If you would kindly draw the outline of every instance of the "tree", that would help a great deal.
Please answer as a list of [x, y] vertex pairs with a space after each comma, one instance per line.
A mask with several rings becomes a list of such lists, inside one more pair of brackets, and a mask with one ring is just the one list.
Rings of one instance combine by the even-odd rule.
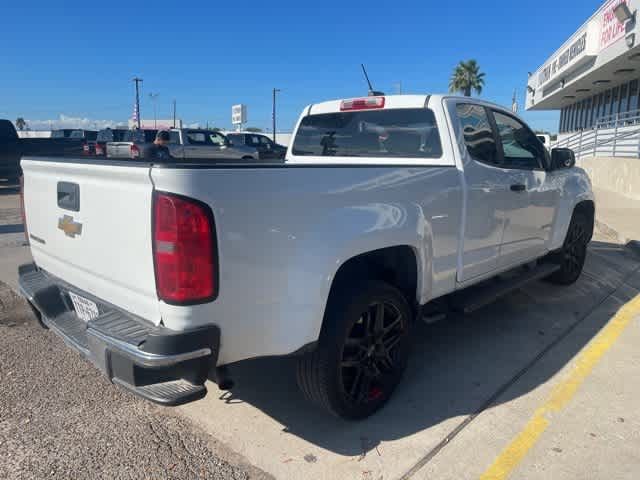
[[259, 133], [263, 132], [264, 131], [260, 128], [254, 127], [248, 127], [244, 129], [248, 132]]
[[21, 117], [18, 117], [15, 122], [16, 128], [21, 131], [23, 131], [27, 125], [25, 120]]
[[480, 68], [475, 59], [473, 59], [466, 61], [461, 61], [455, 68], [451, 77], [449, 87], [449, 92], [461, 92], [465, 96], [471, 96], [473, 90], [480, 95], [485, 84], [485, 74], [480, 72]]

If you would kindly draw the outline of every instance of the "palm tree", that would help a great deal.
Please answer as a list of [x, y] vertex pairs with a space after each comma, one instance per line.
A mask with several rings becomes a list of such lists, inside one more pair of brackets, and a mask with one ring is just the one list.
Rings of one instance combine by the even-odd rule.
[[15, 122], [15, 124], [18, 130], [22, 131], [25, 129], [26, 125], [26, 121], [22, 117], [18, 117]]
[[480, 95], [485, 82], [484, 80], [485, 74], [480, 72], [480, 68], [476, 60], [472, 59], [467, 61], [461, 61], [455, 68], [450, 80], [449, 89], [450, 92], [460, 92], [469, 97], [473, 90]]

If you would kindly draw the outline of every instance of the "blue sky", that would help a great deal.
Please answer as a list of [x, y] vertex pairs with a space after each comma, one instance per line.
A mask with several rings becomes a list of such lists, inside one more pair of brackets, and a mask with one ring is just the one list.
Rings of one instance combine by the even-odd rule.
[[[248, 104], [249, 126], [268, 128], [271, 124], [271, 88], [280, 87], [278, 129], [291, 130], [303, 106], [324, 100], [367, 94], [359, 63], [365, 63], [375, 88], [391, 94], [400, 81], [404, 93], [434, 93], [446, 91], [452, 69], [459, 60], [476, 58], [487, 77], [483, 98], [510, 106], [513, 89], [517, 87], [521, 106], [528, 71], [533, 71], [599, 7], [601, 0], [473, 1], [442, 1], [354, 2], [327, 0], [320, 2], [218, 2], [193, 0], [189, 2], [90, 2], [32, 0], [28, 2], [4, 2], [0, 25], [0, 117], [14, 120], [18, 115], [32, 121], [65, 118], [124, 122], [131, 116], [134, 90], [131, 78], [136, 74], [144, 79], [141, 109], [144, 118], [153, 118], [149, 92], [158, 93], [158, 118], [169, 118], [172, 98], [177, 100], [178, 116], [186, 122], [230, 127], [231, 104]], [[522, 114], [534, 128], [557, 130], [557, 112], [527, 112]]]

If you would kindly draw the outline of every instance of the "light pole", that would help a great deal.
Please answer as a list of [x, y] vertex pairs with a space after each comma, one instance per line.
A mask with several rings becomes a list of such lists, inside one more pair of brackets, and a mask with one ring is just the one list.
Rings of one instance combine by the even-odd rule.
[[141, 116], [140, 111], [139, 90], [139, 84], [143, 82], [143, 79], [142, 79], [138, 77], [134, 77], [132, 81], [135, 83], [136, 97], [136, 118], [137, 128], [140, 129], [141, 127], [141, 122], [140, 120]]
[[275, 88], [273, 88], [273, 97], [272, 110], [272, 114], [273, 138], [273, 142], [276, 143], [276, 94], [282, 90]]
[[153, 104], [154, 112], [154, 129], [157, 129], [157, 99], [159, 95], [159, 93], [149, 93], [149, 97], [151, 100]]

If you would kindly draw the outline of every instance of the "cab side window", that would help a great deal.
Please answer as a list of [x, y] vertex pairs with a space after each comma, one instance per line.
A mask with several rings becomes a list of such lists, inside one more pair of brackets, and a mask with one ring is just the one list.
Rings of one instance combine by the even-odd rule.
[[175, 131], [170, 131], [169, 133], [170, 139], [170, 143], [173, 144], [180, 144], [180, 141], [179, 132]]
[[541, 168], [544, 162], [544, 147], [535, 135], [522, 123], [516, 119], [510, 116], [493, 110], [497, 130], [504, 154], [503, 168], [509, 168], [528, 169]]
[[220, 147], [225, 145], [225, 138], [221, 134], [217, 133], [214, 132], [209, 135], [209, 140], [212, 145]]
[[188, 132], [187, 135], [186, 135], [189, 141], [189, 144], [194, 145], [196, 145], [205, 146], [207, 143], [205, 134], [202, 132]]
[[456, 107], [459, 120], [461, 125], [465, 143], [469, 155], [475, 160], [493, 165], [498, 165], [499, 161], [499, 157], [496, 143], [494, 135], [487, 111], [483, 106], [468, 104], [458, 104]]

